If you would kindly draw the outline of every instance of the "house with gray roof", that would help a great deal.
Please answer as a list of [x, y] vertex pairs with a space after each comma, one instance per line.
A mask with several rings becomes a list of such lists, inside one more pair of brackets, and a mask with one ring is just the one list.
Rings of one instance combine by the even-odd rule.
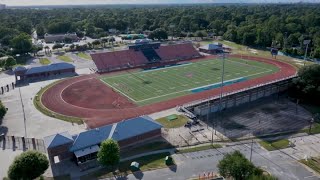
[[[78, 134], [72, 136], [66, 132], [53, 135], [44, 138], [45, 143], [50, 161], [51, 162], [58, 162], [64, 159], [76, 158], [78, 164], [82, 164], [96, 158], [97, 152], [99, 151], [99, 147], [102, 142], [107, 139], [112, 139], [118, 142], [121, 148], [125, 148], [134, 144], [143, 142], [152, 139], [161, 137], [161, 131], [162, 125], [152, 119], [148, 116], [142, 116], [135, 118], [131, 119], [112, 124], [82, 132]], [[58, 161], [55, 159], [59, 159]]]

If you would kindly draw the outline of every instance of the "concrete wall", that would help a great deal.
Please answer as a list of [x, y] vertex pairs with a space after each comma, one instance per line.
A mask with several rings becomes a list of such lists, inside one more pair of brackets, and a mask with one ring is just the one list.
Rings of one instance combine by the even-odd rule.
[[[264, 97], [267, 97], [287, 90], [291, 80], [284, 80], [286, 81], [279, 82], [272, 84], [240, 92], [236, 94], [229, 95], [222, 98], [221, 107], [222, 110], [234, 107], [260, 99]], [[211, 100], [208, 106], [208, 102], [205, 102], [199, 105], [190, 108], [190, 107], [186, 109], [191, 109], [191, 110], [195, 115], [202, 116], [203, 116], [209, 113], [208, 112], [212, 113], [217, 112], [220, 110], [220, 100], [218, 99], [214, 99], [216, 100]]]

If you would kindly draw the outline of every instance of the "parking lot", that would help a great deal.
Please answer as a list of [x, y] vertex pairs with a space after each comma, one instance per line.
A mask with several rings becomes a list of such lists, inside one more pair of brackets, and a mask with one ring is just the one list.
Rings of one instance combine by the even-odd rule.
[[[291, 158], [291, 154], [287, 154], [281, 151], [274, 151], [270, 152], [262, 149], [258, 143], [252, 143], [252, 162], [256, 165], [269, 172], [277, 177], [282, 180], [303, 179], [310, 179], [314, 180], [319, 179], [316, 175], [305, 168], [292, 157]], [[188, 164], [192, 164], [194, 170], [190, 168], [190, 172], [198, 170], [199, 168], [199, 172], [203, 171], [206, 169], [208, 170], [204, 172], [218, 172], [217, 166], [218, 162], [222, 159], [225, 154], [238, 150], [245, 155], [247, 159], [250, 159], [251, 149], [251, 143], [247, 143], [249, 144], [244, 144], [231, 146], [217, 149], [212, 149], [203, 151], [187, 153], [183, 154], [177, 154], [173, 156], [177, 165], [182, 167], [187, 168]], [[192, 176], [197, 177], [196, 174]]]

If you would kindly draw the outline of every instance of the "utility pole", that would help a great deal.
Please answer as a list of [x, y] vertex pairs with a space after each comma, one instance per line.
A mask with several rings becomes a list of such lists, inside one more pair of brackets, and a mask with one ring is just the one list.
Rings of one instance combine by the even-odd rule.
[[24, 125], [24, 129], [25, 133], [24, 131], [24, 137], [27, 137], [26, 120], [26, 118], [24, 106], [23, 102], [20, 88], [19, 89], [19, 93], [22, 107], [23, 115]]
[[250, 163], [252, 161], [252, 157], [253, 147], [253, 138], [251, 144], [250, 158]]

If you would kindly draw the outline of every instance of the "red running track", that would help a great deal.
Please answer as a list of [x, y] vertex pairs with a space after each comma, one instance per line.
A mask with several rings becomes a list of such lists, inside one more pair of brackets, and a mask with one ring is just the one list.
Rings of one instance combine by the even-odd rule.
[[[66, 79], [50, 88], [44, 93], [41, 99], [44, 106], [57, 113], [68, 116], [78, 117], [83, 119], [89, 128], [93, 128], [121, 121], [127, 119], [168, 109], [194, 101], [219, 95], [220, 91], [220, 88], [175, 98], [170, 100], [143, 106], [137, 106], [121, 95], [117, 93], [97, 79], [95, 79], [100, 75], [87, 75]], [[274, 65], [278, 67], [280, 71], [266, 76], [230, 85], [224, 87], [224, 93], [229, 93], [253, 86], [288, 77], [296, 74], [296, 69], [292, 66], [286, 63], [280, 61], [258, 57], [247, 56], [243, 56], [243, 58], [250, 60], [262, 62]], [[240, 57], [240, 55], [230, 55], [230, 57]], [[213, 57], [205, 57], [207, 59]]]

